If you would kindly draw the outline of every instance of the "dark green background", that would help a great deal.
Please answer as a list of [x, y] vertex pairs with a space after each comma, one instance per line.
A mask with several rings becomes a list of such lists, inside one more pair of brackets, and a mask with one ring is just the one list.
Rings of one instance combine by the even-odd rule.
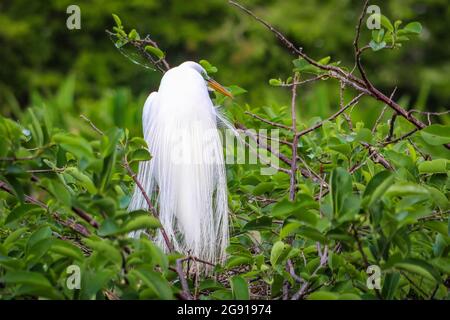
[[[223, 0], [171, 0], [87, 1], [57, 0], [50, 1], [2, 0], [0, 4], [0, 97], [2, 114], [9, 114], [15, 97], [22, 107], [29, 104], [31, 93], [35, 90], [46, 95], [55, 91], [70, 73], [76, 76], [76, 99], [96, 99], [104, 95], [106, 90], [124, 88], [128, 98], [145, 96], [157, 88], [160, 76], [128, 61], [114, 47], [104, 31], [114, 24], [111, 13], [116, 13], [121, 17], [126, 29], [136, 28], [141, 34], [150, 34], [168, 54], [167, 58], [172, 65], [188, 60], [206, 59], [219, 68], [218, 80], [225, 84], [235, 84], [249, 90], [244, 101], [259, 105], [278, 101], [287, 102], [289, 98], [282, 90], [268, 86], [268, 78], [286, 77], [290, 75], [292, 57], [266, 29]], [[422, 22], [424, 30], [419, 38], [409, 42], [401, 49], [395, 51], [367, 52], [363, 59], [373, 82], [388, 94], [398, 84], [397, 99], [403, 97], [407, 107], [439, 111], [448, 110], [450, 95], [450, 76], [449, 47], [450, 11], [447, 0], [399, 0], [395, 1], [372, 1], [381, 5], [382, 13], [392, 20], [400, 19], [407, 23], [414, 20]], [[242, 2], [282, 31], [297, 44], [302, 46], [308, 54], [317, 59], [330, 55], [333, 60], [341, 60], [345, 66], [352, 66], [354, 29], [363, 1], [338, 0], [320, 1], [311, 0], [247, 1]], [[81, 7], [81, 30], [70, 31], [66, 27], [66, 7], [75, 3]], [[330, 83], [327, 90], [321, 85], [312, 93], [305, 89], [311, 100], [334, 98], [338, 85]], [[362, 44], [370, 40], [370, 31], [363, 27]], [[322, 107], [316, 107], [322, 115]]]

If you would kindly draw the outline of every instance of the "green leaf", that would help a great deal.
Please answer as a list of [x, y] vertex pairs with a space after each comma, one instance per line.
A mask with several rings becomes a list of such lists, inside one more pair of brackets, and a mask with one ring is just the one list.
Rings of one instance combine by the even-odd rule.
[[361, 142], [365, 142], [371, 144], [373, 140], [373, 135], [371, 131], [367, 128], [363, 128], [359, 130], [355, 138], [355, 141]]
[[396, 272], [392, 272], [387, 274], [384, 280], [382, 291], [382, 294], [385, 299], [390, 300], [394, 299], [397, 288], [399, 283], [400, 277], [400, 273]]
[[295, 203], [292, 202], [287, 199], [283, 199], [275, 204], [272, 210], [272, 215], [276, 217], [280, 217], [289, 214], [294, 211], [295, 207]]
[[345, 209], [344, 204], [346, 198], [352, 195], [352, 180], [351, 175], [344, 169], [339, 167], [334, 169], [331, 175], [330, 182], [331, 194], [333, 210], [335, 217], [337, 217], [341, 214], [345, 213]]
[[29, 229], [26, 227], [22, 227], [24, 228], [20, 228], [14, 231], [4, 240], [3, 244], [5, 247], [9, 247], [9, 246], [14, 244], [16, 240], [17, 240]]
[[344, 293], [340, 295], [339, 294], [338, 300], [361, 300], [361, 297], [359, 295], [352, 293]]
[[391, 32], [395, 31], [394, 30], [394, 27], [391, 22], [386, 16], [382, 15], [380, 15], [380, 19], [381, 23], [385, 28]]
[[137, 230], [148, 229], [155, 229], [161, 227], [161, 225], [158, 219], [148, 213], [147, 214], [134, 217], [124, 225], [121, 229], [121, 233], [126, 233]]
[[278, 86], [282, 84], [282, 81], [279, 79], [270, 79], [269, 82], [270, 85], [273, 86]]
[[413, 258], [409, 258], [396, 263], [394, 265], [395, 268], [403, 270], [420, 275], [430, 280], [434, 280], [440, 283], [441, 278], [438, 272], [434, 268], [434, 267], [425, 261]]
[[73, 259], [79, 261], [83, 261], [84, 257], [84, 256], [80, 249], [76, 246], [68, 242], [62, 240], [56, 239], [54, 239], [51, 244], [50, 251]]
[[447, 168], [448, 162], [448, 160], [444, 159], [435, 159], [437, 160], [426, 161], [422, 162], [418, 165], [419, 173], [446, 173], [448, 172]]
[[88, 160], [93, 158], [93, 153], [91, 145], [82, 137], [64, 133], [59, 133], [52, 137], [53, 141], [60, 144], [62, 148], [75, 155], [79, 159], [84, 159]]
[[324, 291], [319, 291], [311, 293], [308, 297], [308, 300], [337, 300], [339, 297], [340, 296], [336, 293]]
[[263, 182], [259, 184], [253, 189], [253, 194], [257, 196], [262, 194], [271, 192], [274, 188], [275, 188], [276, 184], [272, 182]]
[[421, 130], [420, 133], [422, 137], [428, 144], [433, 145], [438, 145], [450, 143], [450, 126], [441, 125], [437, 124], [433, 124]]
[[290, 246], [281, 241], [277, 241], [273, 246], [271, 252], [270, 260], [271, 264], [275, 267], [281, 259], [284, 255], [285, 256], [290, 249]]
[[323, 244], [324, 243], [326, 242], [326, 237], [319, 231], [317, 229], [305, 226], [299, 227], [298, 234], [302, 236], [319, 242]]
[[31, 129], [32, 135], [35, 140], [36, 144], [36, 146], [41, 147], [44, 143], [44, 137], [42, 128], [40, 123], [32, 108], [29, 109], [29, 113], [32, 121]]
[[371, 40], [369, 44], [369, 45], [373, 51], [378, 51], [386, 47], [386, 45], [387, 45], [385, 41], [383, 41], [379, 43], [372, 40]]
[[208, 61], [203, 59], [204, 60], [200, 60], [199, 63], [205, 70], [207, 73], [208, 74], [212, 74], [217, 72], [219, 70]]
[[394, 179], [394, 175], [389, 171], [385, 170], [378, 173], [373, 177], [367, 185], [363, 195], [364, 201], [369, 207], [373, 205], [377, 200], [381, 198], [381, 197], [392, 184]]
[[160, 49], [153, 46], [148, 45], [145, 47], [145, 51], [149, 53], [154, 55], [160, 59], [164, 58], [165, 55], [163, 51]]
[[30, 215], [31, 214], [44, 212], [44, 211], [40, 206], [32, 204], [23, 204], [16, 207], [11, 211], [6, 219], [5, 224], [7, 225], [12, 223], [22, 218], [26, 215]]
[[142, 280], [144, 284], [152, 290], [160, 299], [164, 300], [168, 300], [173, 299], [173, 295], [171, 287], [167, 281], [159, 274], [153, 271], [148, 270], [140, 268], [129, 271], [130, 275], [133, 275]]
[[252, 263], [252, 259], [251, 257], [241, 256], [232, 256], [228, 258], [226, 265], [226, 269], [230, 269], [236, 267], [236, 266], [245, 265]]
[[250, 296], [249, 295], [249, 289], [246, 280], [240, 276], [233, 276], [230, 280], [231, 287], [233, 296], [234, 299], [239, 300], [249, 300]]
[[101, 239], [96, 240], [92, 239], [83, 239], [83, 241], [86, 245], [94, 250], [100, 255], [106, 259], [117, 265], [121, 265], [122, 261], [122, 257], [118, 249], [116, 248], [105, 240], [99, 240]]
[[138, 33], [135, 29], [133, 29], [129, 32], [128, 37], [131, 40], [140, 40], [140, 37]]
[[295, 71], [306, 73], [319, 74], [321, 71], [318, 67], [311, 65], [309, 62], [302, 58], [300, 58], [292, 61], [295, 67]]
[[244, 225], [243, 230], [270, 230], [272, 225], [272, 218], [266, 216], [262, 216], [262, 217], [257, 218], [250, 221]]
[[389, 187], [389, 188], [386, 192], [386, 196], [391, 197], [396, 196], [400, 196], [400, 197], [404, 196], [417, 195], [429, 195], [429, 191], [425, 188], [417, 184], [412, 183], [408, 182], [399, 182]]
[[119, 28], [122, 27], [122, 23], [121, 20], [118, 15], [117, 15], [113, 13], [112, 16], [118, 28], [119, 26]]
[[159, 265], [163, 271], [163, 272], [167, 272], [169, 267], [169, 261], [167, 255], [161, 250], [162, 249], [153, 243], [153, 242], [146, 238], [142, 237], [140, 240], [141, 242], [152, 258], [152, 263], [153, 261], [154, 265]]
[[138, 161], [136, 162], [143, 161], [147, 161], [151, 159], [151, 157], [150, 152], [146, 149], [140, 148], [142, 149], [138, 149], [132, 152], [129, 158], [130, 163], [133, 162]]
[[410, 22], [412, 23], [408, 23], [402, 30], [407, 33], [416, 34], [420, 34], [422, 30], [422, 25], [418, 22]]
[[273, 206], [271, 213], [271, 215], [275, 217], [282, 218], [286, 217], [292, 214], [298, 214], [305, 211], [307, 209], [318, 209], [318, 204], [311, 196], [304, 194], [299, 194], [295, 202], [290, 201], [286, 198], [284, 198]]
[[319, 60], [318, 63], [322, 65], [328, 65], [331, 59], [330, 55], [329, 57], [328, 55], [327, 57], [325, 57]]
[[301, 226], [301, 223], [299, 222], [293, 221], [295, 222], [289, 222], [284, 225], [280, 232], [280, 239], [283, 239], [288, 236], [295, 231]]
[[39, 273], [30, 271], [8, 271], [1, 279], [1, 281], [8, 284], [22, 284], [29, 285], [37, 287], [53, 287], [49, 281], [46, 277]]
[[75, 167], [68, 167], [70, 168], [66, 168], [64, 172], [68, 174], [77, 180], [80, 184], [82, 186], [91, 194], [95, 194], [97, 193], [97, 189], [89, 176], [88, 176]]
[[27, 248], [31, 248], [36, 244], [42, 240], [46, 239], [51, 238], [52, 234], [50, 227], [46, 226], [40, 228], [34, 232], [32, 234], [28, 240], [27, 244]]

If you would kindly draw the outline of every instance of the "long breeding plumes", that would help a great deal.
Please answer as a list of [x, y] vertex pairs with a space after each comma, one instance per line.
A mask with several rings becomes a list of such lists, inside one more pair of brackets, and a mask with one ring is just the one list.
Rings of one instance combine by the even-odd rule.
[[[195, 62], [186, 62], [166, 72], [162, 79], [158, 92], [151, 93], [145, 103], [143, 113], [143, 131], [152, 157], [150, 161], [140, 162], [138, 178], [147, 193], [154, 200], [162, 223], [176, 250], [212, 262], [222, 262], [225, 257], [225, 250], [229, 239], [226, 177], [222, 145], [217, 126], [218, 117], [214, 106], [209, 96], [204, 69]], [[147, 204], [140, 190], [136, 187], [129, 207], [130, 211], [147, 208]], [[162, 248], [167, 249], [160, 231], [155, 240]], [[132, 236], [139, 236], [141, 232], [136, 232]]]

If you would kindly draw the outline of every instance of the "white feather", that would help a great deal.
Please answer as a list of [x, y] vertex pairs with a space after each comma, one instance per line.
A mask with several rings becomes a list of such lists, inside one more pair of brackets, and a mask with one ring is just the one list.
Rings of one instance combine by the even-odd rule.
[[[222, 145], [217, 126], [217, 113], [209, 96], [206, 82], [200, 73], [205, 71], [197, 63], [187, 62], [166, 72], [162, 79], [158, 92], [151, 93], [145, 103], [143, 113], [143, 132], [152, 156], [150, 161], [140, 163], [138, 177], [146, 192], [155, 201], [161, 222], [176, 250], [215, 263], [224, 261], [229, 236], [226, 179]], [[148, 208], [140, 189], [136, 187], [128, 211]], [[158, 233], [156, 240], [159, 245], [167, 251], [162, 235]], [[137, 232], [132, 235], [136, 237], [142, 232]]]

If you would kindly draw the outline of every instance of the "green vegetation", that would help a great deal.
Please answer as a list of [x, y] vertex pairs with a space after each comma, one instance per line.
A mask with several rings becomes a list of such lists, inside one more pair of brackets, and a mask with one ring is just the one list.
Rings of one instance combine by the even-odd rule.
[[[424, 122], [425, 127], [419, 130], [412, 122], [369, 94], [362, 96], [350, 85], [343, 86], [324, 68], [338, 67], [349, 73], [354, 62], [352, 43], [359, 12], [347, 1], [329, 1], [326, 5], [316, 2], [290, 1], [272, 2], [255, 11], [302, 45], [309, 56], [326, 56], [315, 64], [284, 49], [262, 25], [221, 1], [175, 1], [166, 11], [158, 1], [110, 2], [107, 14], [99, 0], [81, 5], [84, 28], [98, 33], [61, 30], [51, 15], [65, 11], [68, 1], [52, 2], [38, 15], [34, 6], [19, 0], [0, 13], [0, 20], [10, 22], [0, 30], [0, 42], [9, 43], [0, 53], [8, 68], [1, 68], [2, 94], [0, 124], [0, 299], [44, 298], [55, 299], [172, 299], [176, 298], [229, 299], [449, 299], [450, 271], [449, 159], [450, 129], [447, 115], [423, 114], [427, 111], [439, 111], [450, 93], [444, 74], [449, 62], [440, 60], [448, 49], [437, 46], [445, 23], [428, 14], [446, 6], [446, 1], [428, 1], [423, 20], [413, 11], [418, 2], [411, 0], [386, 4], [386, 11], [405, 15], [405, 23], [396, 22], [397, 15], [383, 14], [382, 31], [361, 30], [360, 47], [369, 46], [362, 57], [368, 66], [366, 73], [373, 83], [391, 89], [398, 82], [400, 88], [393, 99], [405, 108], [411, 100], [418, 111], [409, 114]], [[232, 236], [225, 265], [215, 267], [214, 277], [187, 272], [187, 259], [192, 267], [196, 262], [177, 253], [164, 254], [149, 238], [128, 239], [127, 232], [145, 228], [151, 233], [159, 227], [159, 221], [147, 211], [126, 212], [135, 183], [133, 176], [140, 162], [151, 158], [141, 134], [141, 110], [145, 96], [155, 89], [160, 74], [133, 64], [119, 53], [103, 30], [112, 29], [115, 44], [121, 48], [137, 40], [136, 52], [143, 48], [142, 61], [153, 61], [164, 70], [163, 57], [173, 63], [195, 56], [216, 79], [226, 79], [235, 98], [231, 100], [216, 93], [215, 102], [223, 106], [232, 122], [250, 128], [275, 128], [251, 115], [256, 115], [282, 126], [280, 151], [289, 161], [279, 163], [279, 172], [268, 177], [260, 174], [261, 165], [227, 165]], [[367, 288], [368, 266], [380, 266], [381, 289]], [[67, 267], [80, 266], [81, 289], [69, 289]], [[45, 21], [49, 22], [47, 40], [35, 34]], [[292, 87], [298, 93], [293, 107], [298, 116], [292, 129]], [[141, 42], [148, 31], [161, 48]], [[14, 65], [16, 55], [27, 63]], [[66, 77], [67, 65], [72, 66], [74, 73]], [[427, 29], [429, 40], [418, 37]], [[294, 84], [316, 78], [307, 85]], [[407, 57], [418, 63], [409, 67]], [[331, 16], [335, 27], [327, 27]], [[57, 42], [64, 37], [69, 46]], [[76, 47], [77, 55], [66, 53]], [[186, 277], [188, 289], [181, 285]], [[427, 109], [428, 101], [437, 103]], [[202, 24], [195, 17], [205, 17]]]

